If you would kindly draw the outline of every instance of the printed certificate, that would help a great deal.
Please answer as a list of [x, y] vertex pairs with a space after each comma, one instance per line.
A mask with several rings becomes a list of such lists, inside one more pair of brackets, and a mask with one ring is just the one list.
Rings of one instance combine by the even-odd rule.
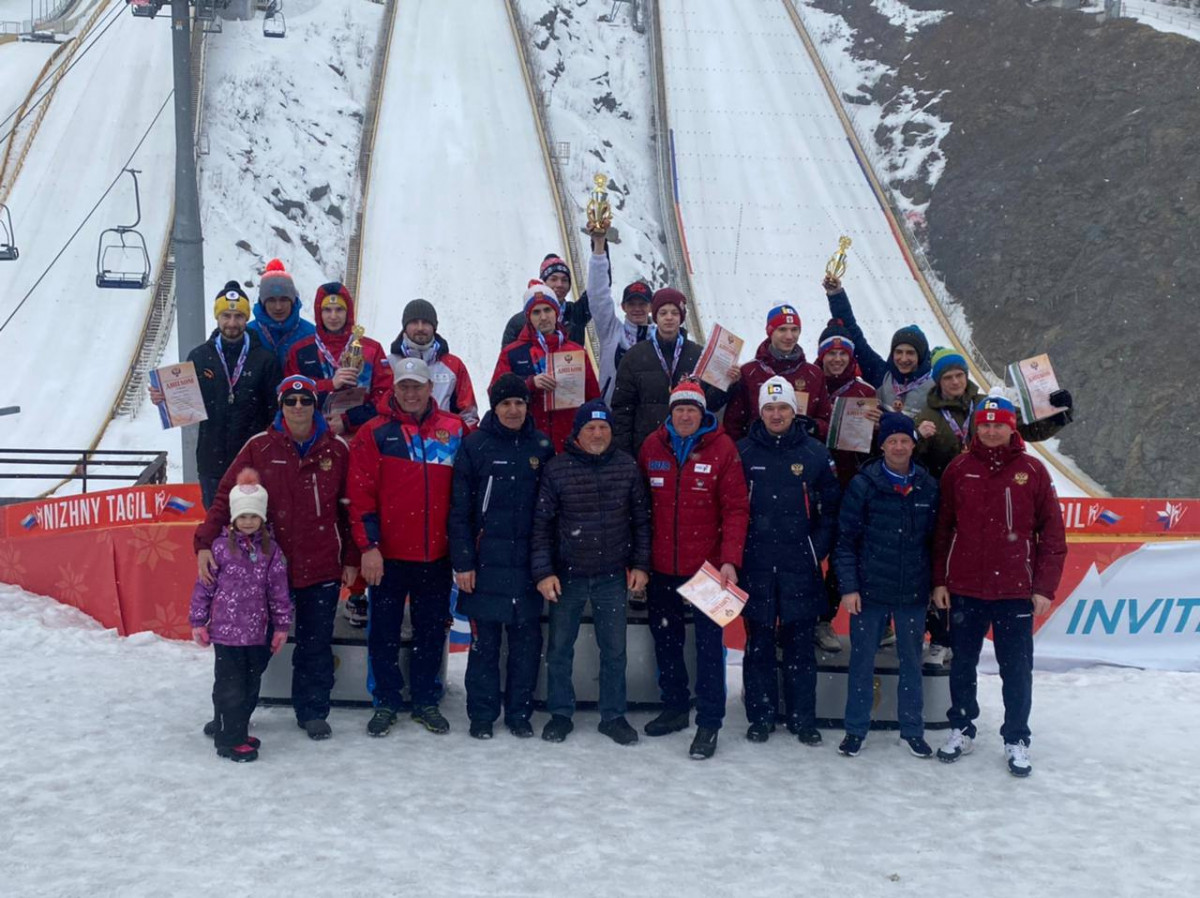
[[193, 362], [184, 362], [149, 371], [150, 384], [164, 395], [164, 402], [157, 406], [163, 429], [186, 426], [199, 423], [208, 419]]
[[836, 398], [831, 418], [827, 441], [828, 447], [832, 449], [864, 453], [870, 453], [874, 435], [874, 423], [868, 416], [872, 410], [878, 407], [878, 399], [870, 397], [843, 397]]
[[1064, 410], [1049, 403], [1049, 396], [1060, 388], [1047, 354], [1041, 354], [1008, 366], [1008, 374], [1017, 391], [1022, 420], [1028, 422], [1045, 419], [1053, 416]]
[[706, 562], [696, 575], [676, 589], [686, 600], [720, 626], [724, 627], [737, 618], [742, 612], [748, 599], [748, 594], [732, 585], [726, 589], [721, 588], [721, 574], [710, 562]]
[[556, 389], [545, 394], [546, 411], [554, 411], [578, 408], [585, 403], [586, 370], [587, 360], [586, 352], [581, 349], [551, 353], [547, 358], [546, 372], [556, 380]]
[[726, 392], [733, 382], [732, 371], [737, 368], [744, 341], [719, 325], [715, 325], [695, 370], [695, 374], [702, 381]]

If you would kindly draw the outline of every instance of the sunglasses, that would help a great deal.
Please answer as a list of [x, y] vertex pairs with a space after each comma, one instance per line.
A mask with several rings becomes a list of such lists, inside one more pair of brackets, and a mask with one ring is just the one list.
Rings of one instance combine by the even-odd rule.
[[290, 396], [283, 399], [283, 404], [291, 407], [302, 406], [306, 407], [315, 405], [315, 400], [310, 397], [302, 396]]

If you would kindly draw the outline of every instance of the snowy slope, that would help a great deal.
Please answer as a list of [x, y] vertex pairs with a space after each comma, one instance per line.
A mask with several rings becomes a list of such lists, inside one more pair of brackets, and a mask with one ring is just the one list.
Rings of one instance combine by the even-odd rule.
[[[682, 213], [699, 310], [707, 327], [719, 323], [747, 340], [746, 358], [764, 337], [766, 311], [783, 301], [795, 304], [805, 322], [802, 344], [813, 357], [817, 336], [830, 315], [820, 283], [826, 263], [842, 233], [854, 239], [845, 283], [859, 320], [872, 346], [885, 355], [894, 329], [913, 322], [924, 330], [932, 347], [951, 343], [918, 285], [856, 159], [835, 112], [781, 2], [777, 0], [746, 0], [735, 7], [717, 0], [663, 0], [663, 54]], [[1078, 487], [1056, 474], [1061, 495], [1079, 495]]]
[[1122, 17], [1135, 19], [1160, 31], [1182, 35], [1200, 41], [1200, 5], [1189, 9], [1182, 5], [1152, 0], [1122, 0]]
[[[259, 709], [251, 729], [264, 742], [259, 762], [240, 766], [218, 759], [199, 728], [211, 712], [212, 652], [145, 634], [122, 640], [70, 608], [0, 585], [0, 674], [6, 735], [0, 765], [0, 876], [8, 896], [372, 895], [483, 896], [791, 896], [810, 893], [861, 896], [1187, 896], [1200, 887], [1194, 851], [1200, 771], [1192, 756], [1200, 733], [1200, 675], [1101, 668], [1062, 674], [1035, 673], [1033, 777], [1020, 783], [1003, 771], [999, 742], [1000, 685], [996, 676], [981, 676], [981, 737], [974, 754], [951, 766], [913, 759], [886, 733], [873, 734], [853, 761], [835, 754], [836, 731], [825, 731], [825, 746], [808, 750], [778, 731], [765, 746], [746, 743], [737, 668], [731, 668], [729, 710], [717, 757], [701, 766], [687, 759], [688, 732], [622, 749], [595, 732], [596, 713], [581, 711], [566, 745], [514, 740], [501, 730], [490, 743], [466, 736], [461, 655], [453, 656], [445, 710], [453, 729], [446, 738], [429, 735], [404, 718], [387, 740], [365, 736], [366, 711], [333, 710], [334, 739], [320, 744], [305, 739], [288, 709]], [[630, 715], [640, 729], [650, 714]]]
[[375, 144], [364, 228], [360, 294], [360, 319], [385, 348], [400, 331], [403, 306], [415, 296], [432, 300], [439, 312], [439, 330], [468, 365], [481, 406], [486, 406], [486, 388], [499, 353], [503, 328], [509, 317], [520, 309], [523, 294], [546, 252], [561, 251], [554, 200], [542, 160], [533, 119], [503, 3], [462, 0], [407, 0], [398, 7]]
[[627, 8], [618, 6], [615, 21], [606, 20], [615, 7], [604, 0], [567, 5], [554, 0], [518, 0], [517, 5], [530, 53], [530, 64], [547, 104], [545, 116], [552, 144], [569, 146], [569, 158], [559, 160], [560, 175], [568, 189], [575, 213], [571, 222], [578, 260], [585, 260], [591, 249], [580, 230], [586, 219], [586, 205], [596, 172], [610, 176], [609, 193], [620, 243], [611, 245], [614, 291], [618, 299], [625, 284], [644, 278], [657, 287], [667, 280], [663, 226], [660, 220], [648, 36], [634, 31]]
[[[165, 243], [171, 211], [174, 172], [172, 111], [168, 99], [171, 81], [169, 29], [164, 21], [146, 22], [124, 13], [63, 80], [8, 201], [20, 237], [21, 259], [0, 266], [0, 321], [7, 318], [41, 275], [146, 135], [130, 165], [141, 170], [142, 230], [155, 267]], [[0, 336], [0, 402], [22, 405], [23, 414], [5, 420], [5, 443], [14, 446], [80, 448], [89, 445], [102, 429], [135, 349], [152, 291], [101, 291], [94, 285], [97, 245], [102, 228], [132, 222], [134, 211], [132, 184], [125, 175]], [[72, 402], [70, 415], [57, 411], [67, 398]]]
[[0, 154], [7, 145], [6, 137], [14, 126], [16, 112], [28, 94], [45, 62], [55, 50], [55, 45], [29, 42], [9, 42], [0, 45]]

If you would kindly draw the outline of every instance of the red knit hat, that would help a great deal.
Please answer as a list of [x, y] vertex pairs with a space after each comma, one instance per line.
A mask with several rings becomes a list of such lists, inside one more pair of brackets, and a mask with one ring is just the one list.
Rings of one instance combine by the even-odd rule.
[[1013, 403], [1004, 396], [994, 392], [986, 397], [976, 408], [974, 419], [976, 425], [984, 423], [993, 423], [1006, 424], [1015, 431], [1017, 427], [1016, 411]]
[[781, 326], [790, 325], [801, 327], [801, 318], [794, 308], [786, 305], [782, 305], [769, 310], [766, 328], [766, 333], [769, 338], [775, 329]]
[[675, 305], [678, 309], [681, 317], [685, 316], [687, 301], [685, 295], [677, 289], [666, 287], [660, 289], [654, 293], [651, 303], [651, 309], [652, 317], [656, 317], [659, 310], [665, 305]]
[[705, 395], [701, 386], [697, 381], [685, 378], [671, 391], [669, 402], [669, 408], [673, 408], [676, 404], [684, 403], [696, 405], [702, 412], [707, 410]]

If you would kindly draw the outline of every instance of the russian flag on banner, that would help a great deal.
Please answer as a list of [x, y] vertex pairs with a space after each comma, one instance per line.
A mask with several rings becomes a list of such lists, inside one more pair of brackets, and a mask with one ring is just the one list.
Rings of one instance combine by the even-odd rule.
[[37, 526], [37, 519], [35, 513], [31, 513], [21, 519], [20, 524], [25, 530], [30, 530]]
[[459, 614], [457, 608], [458, 590], [456, 584], [452, 589], [450, 600], [450, 608], [452, 616], [452, 624], [449, 635], [449, 652], [460, 652], [469, 650], [471, 639], [471, 632], [469, 619]]
[[1114, 525], [1122, 520], [1122, 516], [1118, 515], [1114, 512], [1105, 508], [1098, 516], [1097, 520], [1106, 525]]
[[186, 500], [176, 496], [171, 496], [165, 506], [165, 510], [180, 514], [185, 514], [193, 508], [195, 503]]

